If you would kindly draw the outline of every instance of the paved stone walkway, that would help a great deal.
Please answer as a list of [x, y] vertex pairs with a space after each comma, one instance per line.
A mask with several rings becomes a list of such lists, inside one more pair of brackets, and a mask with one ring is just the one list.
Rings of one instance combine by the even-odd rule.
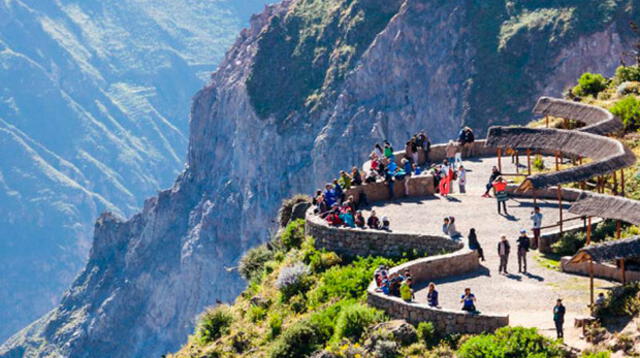
[[[465, 236], [462, 240], [466, 243], [466, 236], [470, 228], [475, 228], [486, 257], [481, 269], [476, 272], [435, 281], [440, 295], [440, 303], [443, 307], [455, 309], [460, 308], [459, 299], [465, 287], [470, 287], [476, 296], [478, 309], [488, 313], [506, 313], [510, 315], [510, 324], [537, 327], [545, 334], [556, 337], [552, 317], [552, 309], [556, 299], [561, 296], [567, 309], [565, 328], [566, 343], [580, 348], [584, 343], [578, 339], [578, 331], [572, 328], [575, 316], [588, 314], [589, 290], [589, 281], [587, 277], [566, 274], [544, 267], [533, 257], [539, 254], [533, 251], [528, 252], [528, 274], [519, 274], [516, 253], [516, 240], [521, 228], [527, 229], [530, 237], [530, 216], [534, 201], [527, 199], [510, 200], [507, 205], [510, 217], [499, 215], [495, 199], [481, 197], [492, 166], [497, 164], [497, 158], [474, 158], [463, 163], [467, 169], [467, 194], [458, 194], [457, 182], [454, 186], [455, 192], [449, 199], [440, 197], [400, 199], [372, 206], [379, 216], [388, 216], [394, 231], [441, 234], [442, 219], [446, 216], [455, 216], [458, 230]], [[497, 244], [501, 234], [507, 235], [512, 248], [508, 266], [509, 276], [498, 274], [499, 258], [497, 254]], [[559, 209], [556, 201], [537, 200], [544, 215], [543, 226], [558, 222]], [[515, 166], [511, 164], [509, 158], [503, 158], [503, 172], [515, 173]], [[595, 280], [596, 288], [605, 289], [616, 284], [602, 280]], [[419, 286], [416, 298], [418, 302], [426, 302], [426, 290]], [[575, 221], [567, 224], [579, 225], [582, 221]], [[573, 216], [565, 211], [565, 218]]]

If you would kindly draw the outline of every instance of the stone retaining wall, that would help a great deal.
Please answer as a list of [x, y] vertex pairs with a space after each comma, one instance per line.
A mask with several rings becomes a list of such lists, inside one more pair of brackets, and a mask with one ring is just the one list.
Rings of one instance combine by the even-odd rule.
[[463, 244], [445, 237], [403, 233], [389, 232], [380, 230], [343, 228], [329, 226], [323, 219], [309, 211], [307, 215], [305, 230], [307, 235], [314, 237], [316, 247], [325, 249], [349, 256], [400, 256], [404, 253], [415, 251], [421, 255], [434, 255], [461, 249]]
[[[384, 295], [380, 292], [376, 292], [376, 287], [373, 281], [368, 289], [368, 304], [383, 310], [392, 317], [405, 319], [409, 322], [416, 324], [423, 321], [431, 321], [438, 331], [447, 333], [462, 333], [477, 334], [485, 332], [492, 332], [497, 329], [509, 325], [509, 315], [498, 315], [481, 313], [475, 314], [462, 311], [432, 308], [424, 304], [406, 302], [397, 297]], [[426, 283], [436, 279], [463, 274], [477, 270], [480, 266], [476, 252], [466, 249], [455, 253], [433, 257], [418, 259], [393, 268], [390, 272], [403, 272], [406, 268], [410, 271], [416, 282]]]
[[[622, 273], [619, 268], [612, 264], [593, 262], [593, 269], [594, 277], [622, 282]], [[572, 273], [587, 276], [589, 275], [589, 262], [577, 263], [569, 263], [572, 257], [561, 257], [561, 268], [563, 272]], [[625, 270], [626, 282], [636, 281], [640, 281], [640, 271]]]

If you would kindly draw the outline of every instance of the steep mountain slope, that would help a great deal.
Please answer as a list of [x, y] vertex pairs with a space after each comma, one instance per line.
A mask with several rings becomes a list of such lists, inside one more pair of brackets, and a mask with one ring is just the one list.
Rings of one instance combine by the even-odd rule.
[[155, 0], [115, 1], [43, 1], [9, 0], [0, 2], [0, 273], [0, 341], [5, 339], [56, 305], [62, 293], [85, 263], [91, 241], [91, 228], [96, 217], [105, 209], [127, 217], [137, 211], [145, 197], [156, 194], [158, 189], [169, 185], [182, 168], [187, 142], [188, 103], [193, 93], [202, 85], [251, 14], [262, 9], [265, 0], [236, 1]]
[[491, 1], [487, 2], [419, 0], [388, 1], [376, 0], [286, 0], [252, 19], [251, 29], [242, 32], [208, 85], [195, 96], [192, 108], [187, 168], [171, 189], [147, 201], [142, 212], [125, 222], [106, 214], [98, 221], [89, 263], [55, 310], [7, 341], [0, 351], [2, 358], [56, 353], [70, 357], [133, 357], [152, 356], [175, 350], [192, 329], [195, 315], [207, 305], [233, 299], [244, 285], [235, 273], [223, 269], [235, 266], [243, 251], [266, 238], [280, 200], [293, 193], [310, 191], [341, 169], [363, 161], [368, 147], [386, 137], [399, 147], [412, 132], [425, 127], [436, 142], [453, 137], [462, 123], [468, 123], [480, 132], [491, 123], [525, 122], [538, 95], [557, 95], [583, 71], [612, 73], [618, 61], [602, 61], [603, 57], [614, 59], [628, 47], [627, 20], [637, 12], [635, 1], [560, 1]]

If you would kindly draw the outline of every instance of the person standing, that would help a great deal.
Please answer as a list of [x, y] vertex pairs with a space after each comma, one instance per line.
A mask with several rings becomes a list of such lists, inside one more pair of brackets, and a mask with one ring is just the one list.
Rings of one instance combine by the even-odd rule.
[[508, 274], [507, 268], [508, 262], [508, 258], [510, 251], [510, 245], [505, 235], [502, 235], [497, 247], [500, 260], [499, 269], [499, 273]]
[[490, 195], [489, 193], [493, 186], [494, 181], [500, 176], [502, 175], [501, 173], [496, 166], [493, 166], [491, 175], [490, 176], [489, 180], [486, 186], [486, 190], [482, 197], [487, 197], [489, 199]]
[[478, 255], [481, 261], [485, 261], [485, 256], [484, 258], [483, 250], [477, 238], [475, 228], [471, 228], [468, 235], [469, 245], [469, 249], [474, 250], [478, 252]]
[[527, 260], [526, 255], [529, 250], [530, 246], [530, 240], [527, 235], [525, 229], [520, 230], [520, 235], [517, 241], [517, 248], [518, 268], [519, 266], [518, 272], [522, 272], [527, 273]]
[[462, 307], [461, 308], [463, 311], [474, 312], [476, 311], [476, 305], [475, 307], [476, 299], [475, 295], [471, 293], [471, 289], [469, 288], [465, 288], [464, 293], [461, 297], [460, 303], [461, 302], [462, 303]]
[[445, 152], [448, 162], [452, 165], [454, 163], [458, 145], [453, 140], [449, 140], [449, 141], [445, 148]]
[[532, 229], [533, 235], [532, 249], [537, 249], [539, 242], [542, 224], [543, 215], [540, 211], [540, 206], [535, 206], [531, 216], [533, 227]]
[[462, 164], [461, 166], [460, 164], [458, 171], [458, 176], [457, 176], [459, 187], [459, 192], [462, 194], [466, 193], [466, 171]]
[[438, 307], [439, 305], [438, 296], [438, 292], [435, 287], [435, 285], [432, 281], [428, 286], [427, 302], [430, 307]]
[[506, 202], [508, 201], [509, 196], [507, 190], [507, 184], [503, 177], [499, 177], [493, 184], [497, 205], [498, 214], [501, 214], [501, 205], [505, 215], [508, 216], [509, 214], [507, 210]]
[[562, 299], [558, 298], [556, 304], [553, 309], [553, 318], [555, 325], [557, 333], [557, 337], [558, 339], [563, 338], [563, 330], [564, 318], [566, 311], [565, 307], [562, 303]]

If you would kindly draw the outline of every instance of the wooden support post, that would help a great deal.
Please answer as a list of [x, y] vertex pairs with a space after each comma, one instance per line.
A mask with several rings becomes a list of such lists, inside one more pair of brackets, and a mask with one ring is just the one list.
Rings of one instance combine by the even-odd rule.
[[498, 169], [501, 173], [502, 171], [502, 162], [501, 158], [502, 154], [502, 148], [498, 148], [497, 150], [498, 164]]
[[546, 126], [546, 128], [549, 128], [549, 117], [547, 116], [545, 116]]
[[526, 152], [527, 154], [527, 165], [528, 175], [530, 176], [532, 174], [531, 169], [531, 150], [529, 149], [528, 148]]
[[620, 195], [624, 197], [625, 195], [625, 184], [624, 169], [622, 169], [620, 170], [621, 186], [621, 190]]
[[559, 171], [560, 170], [559, 157], [559, 152], [556, 151], [555, 154], [555, 163], [556, 171]]
[[587, 220], [587, 224], [586, 241], [586, 246], [589, 246], [591, 243], [591, 239], [592, 223], [592, 219], [590, 215]]
[[625, 265], [625, 259], [621, 259], [620, 263], [621, 275], [621, 281], [623, 285], [626, 284], [626, 280]]
[[621, 220], [617, 220], [616, 223], [616, 239], [620, 239], [621, 237]]
[[590, 257], [589, 262], [589, 267], [590, 287], [590, 306], [589, 304], [591, 316], [592, 315], [594, 314], [594, 288], [593, 261]]
[[617, 173], [615, 170], [612, 174], [613, 178], [613, 193], [614, 195], [618, 195], [618, 186], [617, 177]]
[[516, 158], [515, 164], [516, 166], [516, 173], [519, 174], [519, 151], [516, 149], [514, 149]]
[[559, 204], [559, 226], [560, 234], [564, 233], [563, 232], [563, 209], [562, 192], [561, 185], [558, 185], [557, 190], [557, 196]]

